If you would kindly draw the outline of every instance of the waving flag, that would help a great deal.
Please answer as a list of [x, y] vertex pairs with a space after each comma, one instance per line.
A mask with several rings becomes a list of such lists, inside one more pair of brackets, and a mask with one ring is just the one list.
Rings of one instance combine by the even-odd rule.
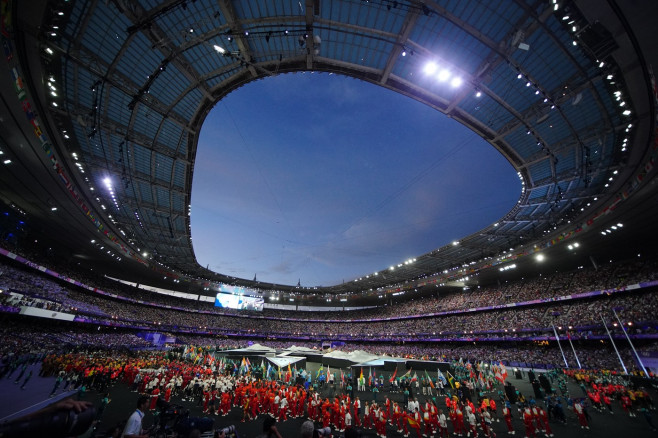
[[438, 378], [444, 385], [448, 383], [446, 378], [440, 370], [441, 369], [437, 369], [437, 374]]
[[508, 373], [505, 366], [501, 361], [500, 363], [501, 373], [504, 379], [507, 379], [508, 375]]
[[434, 389], [435, 387], [433, 382], [426, 369], [425, 371], [426, 377], [430, 386], [430, 387]]
[[447, 377], [448, 375], [447, 379], [452, 389], [453, 388], [454, 390], [454, 377], [448, 372], [450, 371], [446, 371]]
[[395, 380], [397, 372], [397, 366], [396, 369], [394, 371], [393, 375], [390, 377], [389, 382], [391, 383]]
[[508, 374], [506, 369], [504, 365], [500, 361], [500, 366], [498, 367], [497, 368], [495, 373], [494, 376], [500, 383], [504, 383], [507, 378]]

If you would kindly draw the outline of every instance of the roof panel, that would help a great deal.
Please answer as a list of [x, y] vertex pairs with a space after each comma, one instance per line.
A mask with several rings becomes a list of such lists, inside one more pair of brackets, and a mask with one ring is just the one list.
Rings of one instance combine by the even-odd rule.
[[131, 143], [132, 150], [132, 154], [133, 158], [132, 163], [136, 171], [149, 175], [151, 174], [151, 151], [145, 147], [135, 143]]
[[183, 188], [185, 183], [186, 171], [186, 164], [180, 161], [176, 161], [174, 164], [174, 176], [172, 181], [175, 186], [179, 188]]
[[148, 203], [153, 204], [153, 197], [151, 187], [150, 185], [144, 182], [141, 181], [137, 183], [139, 194], [139, 195], [143, 201]]
[[188, 119], [192, 119], [192, 118], [198, 107], [202, 99], [203, 95], [197, 88], [191, 90], [186, 94], [180, 100], [173, 109], [177, 113]]
[[537, 144], [536, 136], [527, 134], [527, 131], [523, 125], [521, 125], [511, 133], [504, 137], [507, 144], [513, 145], [514, 150], [525, 160], [535, 155], [541, 151], [541, 146]]
[[137, 112], [133, 126], [133, 129], [142, 134], [152, 139], [155, 139], [159, 126], [162, 121], [163, 116], [144, 105], [137, 105], [135, 111]]
[[106, 85], [108, 96], [105, 107], [105, 115], [110, 119], [124, 126], [128, 126], [130, 120], [131, 114], [128, 110], [128, 106], [132, 99], [132, 96], [129, 96], [121, 90]]
[[68, 101], [75, 106], [81, 105], [85, 111], [89, 111], [93, 106], [93, 93], [87, 93], [81, 94], [76, 92], [79, 89], [84, 89], [91, 90], [92, 86], [96, 81], [97, 77], [93, 75], [87, 70], [83, 68], [77, 69], [69, 69], [65, 77], [64, 90]]
[[70, 11], [70, 18], [65, 28], [65, 33], [70, 36], [75, 36], [80, 30], [80, 24], [84, 15], [89, 13], [90, 2], [73, 2], [72, 7]]
[[561, 174], [569, 170], [576, 170], [576, 158], [577, 156], [575, 147], [562, 150], [556, 154], [557, 161], [556, 168], [556, 173]]
[[176, 150], [182, 134], [183, 128], [176, 123], [172, 122], [170, 118], [165, 118], [163, 121], [159, 131], [156, 140], [158, 143], [166, 146], [171, 149]]
[[178, 192], [171, 192], [172, 204], [171, 206], [173, 210], [177, 212], [184, 213], [185, 211], [185, 198]]
[[550, 161], [547, 157], [546, 159], [540, 161], [529, 166], [528, 167], [529, 172], [532, 180], [535, 181], [539, 181], [549, 177], [552, 175], [551, 170]]
[[[542, 97], [545, 95], [549, 96], [553, 93], [559, 91], [560, 86], [565, 82], [572, 79], [579, 74], [579, 71], [573, 63], [559, 56], [561, 50], [545, 32], [540, 31], [536, 31], [527, 39], [524, 42], [530, 46], [530, 50], [525, 50], [517, 49], [513, 54], [513, 59], [519, 64], [523, 66], [523, 70], [533, 79], [534, 83], [541, 84], [541, 89]], [[556, 57], [563, 60], [559, 63], [554, 62]]]
[[160, 101], [167, 105], [172, 105], [182, 92], [189, 87], [190, 82], [178, 68], [170, 63], [165, 70], [161, 72], [150, 88], [149, 92], [157, 96]]
[[155, 178], [161, 180], [168, 182], [171, 180], [173, 163], [173, 158], [163, 155], [159, 153], [155, 153]]
[[157, 203], [159, 207], [169, 208], [170, 204], [169, 195], [169, 190], [167, 190], [160, 186], [156, 186], [155, 189], [156, 189], [157, 199]]
[[529, 199], [529, 200], [532, 204], [532, 200], [546, 196], [548, 189], [549, 186], [544, 186], [533, 189], [530, 190]]
[[152, 45], [142, 33], [136, 32], [133, 36], [125, 52], [121, 57], [116, 66], [117, 70], [127, 76], [132, 78], [134, 82], [140, 86], [146, 82], [149, 75], [153, 74], [162, 61], [163, 57], [159, 52], [152, 50]]
[[184, 156], [188, 155], [187, 154], [188, 146], [188, 137], [189, 133], [187, 131], [183, 131], [183, 134], [178, 147], [178, 153]]
[[92, 15], [88, 24], [88, 28], [93, 29], [93, 32], [89, 31], [84, 34], [82, 41], [82, 45], [90, 49], [96, 55], [110, 65], [114, 59], [124, 43], [127, 35], [125, 29], [132, 24], [124, 15], [120, 13], [114, 5], [103, 2], [95, 2], [96, 13]]

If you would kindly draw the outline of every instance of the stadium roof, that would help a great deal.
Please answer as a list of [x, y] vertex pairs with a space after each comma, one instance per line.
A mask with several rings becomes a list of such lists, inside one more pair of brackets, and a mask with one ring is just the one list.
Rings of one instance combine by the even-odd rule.
[[[13, 82], [2, 83], [3, 123], [12, 122], [0, 147], [16, 160], [2, 176], [1, 196], [7, 201], [50, 224], [54, 233], [91, 258], [95, 252], [128, 271], [146, 266], [169, 280], [208, 279], [264, 289], [296, 291], [295, 285], [271, 285], [211, 272], [196, 263], [190, 236], [190, 197], [198, 137], [206, 114], [226, 94], [254, 80], [289, 72], [318, 71], [347, 75], [385, 87], [426, 104], [468, 126], [499, 150], [517, 171], [524, 188], [516, 206], [497, 222], [455, 243], [418, 256], [411, 262], [365, 276], [358, 281], [312, 291], [337, 294], [375, 290], [410, 282], [419, 286], [457, 280], [486, 268], [516, 260], [604, 226], [619, 211], [641, 204], [655, 190], [651, 187], [655, 106], [647, 60], [636, 35], [649, 32], [631, 28], [625, 12], [639, 21], [643, 11], [612, 2], [499, 0], [495, 1], [333, 1], [123, 0], [13, 2], [4, 17], [5, 53]], [[52, 209], [58, 205], [65, 211], [53, 216]]]

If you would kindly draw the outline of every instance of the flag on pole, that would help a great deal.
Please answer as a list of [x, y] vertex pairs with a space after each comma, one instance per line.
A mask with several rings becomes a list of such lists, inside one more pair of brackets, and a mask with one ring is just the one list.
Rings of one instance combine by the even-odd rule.
[[478, 375], [478, 383], [482, 389], [483, 387], [484, 389], [485, 383], [482, 372], [479, 372]]
[[316, 379], [318, 379], [321, 374], [323, 373], [324, 369], [322, 363], [321, 366], [318, 370], [316, 375]]
[[426, 377], [428, 381], [428, 383], [432, 389], [435, 389], [435, 386], [432, 380], [427, 371], [426, 369], [425, 371]]
[[503, 381], [507, 379], [508, 375], [508, 373], [505, 366], [501, 361], [500, 364], [500, 372], [503, 378]]
[[327, 382], [329, 382], [331, 378], [330, 367], [328, 364], [327, 373], [327, 377], [326, 375]]
[[389, 382], [391, 383], [395, 380], [397, 372], [397, 367], [396, 367], [392, 376], [390, 377]]
[[440, 370], [441, 369], [437, 369], [437, 376], [440, 381], [441, 379], [441, 381], [444, 385], [448, 383], [445, 376], [443, 374]]
[[451, 388], [455, 389], [454, 388], [454, 377], [448, 372], [450, 371], [446, 371], [448, 383], [450, 384]]
[[406, 377], [410, 377], [411, 375], [412, 368], [411, 368], [401, 377], [405, 378]]
[[373, 382], [372, 367], [370, 367], [369, 372], [369, 378], [368, 382], [369, 386], [372, 386]]
[[418, 379], [417, 373], [415, 371], [414, 374], [411, 380], [413, 382], [417, 381]]

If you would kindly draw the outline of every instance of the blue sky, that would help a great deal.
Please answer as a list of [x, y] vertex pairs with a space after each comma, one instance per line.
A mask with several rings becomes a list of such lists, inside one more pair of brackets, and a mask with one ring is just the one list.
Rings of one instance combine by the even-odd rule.
[[194, 171], [191, 214], [193, 248], [200, 264], [223, 274], [279, 284], [310, 286], [330, 286], [378, 271], [430, 251], [476, 231], [498, 220], [514, 206], [522, 189], [515, 171], [498, 151], [464, 126], [413, 100], [386, 89], [351, 78], [323, 73], [299, 73], [282, 75], [250, 83], [220, 101], [205, 120], [200, 137]]

